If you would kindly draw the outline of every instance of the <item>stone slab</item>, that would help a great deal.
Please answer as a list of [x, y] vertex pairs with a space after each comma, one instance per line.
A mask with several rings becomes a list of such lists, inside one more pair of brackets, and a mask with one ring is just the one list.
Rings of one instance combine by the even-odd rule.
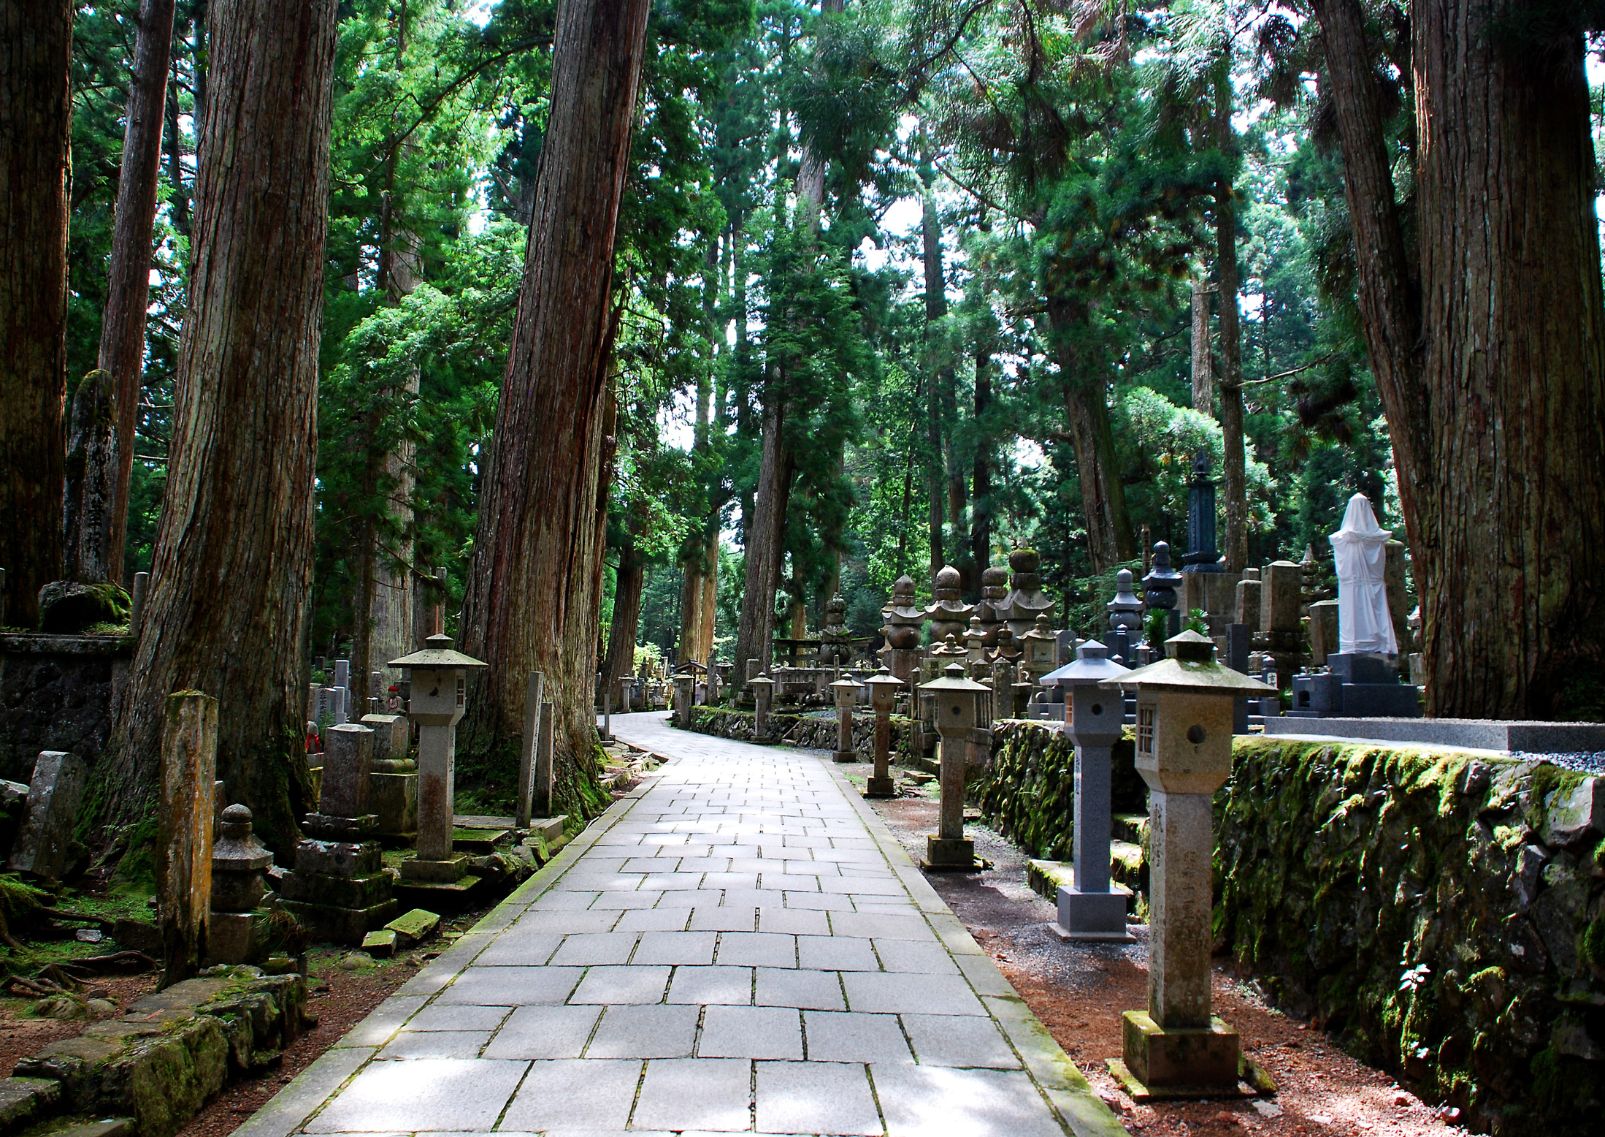
[[1265, 733], [1269, 736], [1402, 744], [1525, 753], [1570, 753], [1605, 750], [1605, 723], [1561, 723], [1460, 719], [1380, 718], [1296, 718], [1274, 717], [1264, 720]]

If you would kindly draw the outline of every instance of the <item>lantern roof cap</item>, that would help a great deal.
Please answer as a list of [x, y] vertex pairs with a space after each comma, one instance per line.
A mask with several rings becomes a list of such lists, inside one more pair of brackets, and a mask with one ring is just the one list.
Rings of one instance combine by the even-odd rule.
[[904, 681], [891, 673], [889, 667], [883, 665], [876, 673], [865, 680], [866, 685], [902, 687], [907, 685]]
[[1091, 683], [1123, 677], [1131, 673], [1129, 668], [1108, 658], [1106, 645], [1094, 639], [1090, 639], [1078, 645], [1076, 658], [1039, 679], [1039, 685], [1052, 686]]
[[966, 677], [964, 665], [955, 662], [947, 665], [942, 677], [920, 685], [918, 690], [938, 693], [945, 692], [964, 692], [979, 693], [991, 689]]
[[389, 662], [387, 666], [400, 668], [427, 669], [462, 668], [467, 669], [487, 667], [486, 663], [460, 652], [454, 650], [454, 640], [448, 635], [439, 633], [427, 637], [425, 648]]
[[1141, 690], [1186, 690], [1211, 691], [1226, 695], [1257, 695], [1275, 693], [1273, 687], [1228, 668], [1216, 660], [1213, 640], [1189, 629], [1166, 641], [1170, 653], [1169, 657], [1114, 679], [1104, 680], [1102, 687], [1129, 687]]
[[850, 677], [850, 673], [845, 673], [839, 678], [830, 684], [830, 687], [838, 689], [848, 688], [856, 690], [860, 685], [859, 683]]
[[773, 685], [774, 680], [766, 675], [761, 674], [748, 680], [748, 686], [760, 684], [767, 685]]

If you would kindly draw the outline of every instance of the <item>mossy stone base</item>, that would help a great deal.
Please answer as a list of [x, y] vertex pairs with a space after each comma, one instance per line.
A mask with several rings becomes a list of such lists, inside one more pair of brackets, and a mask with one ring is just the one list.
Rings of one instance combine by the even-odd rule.
[[927, 851], [921, 867], [928, 871], [977, 871], [981, 866], [975, 859], [973, 840], [966, 838], [943, 838], [931, 834], [927, 839]]
[[895, 781], [891, 776], [881, 777], [871, 775], [868, 780], [862, 796], [872, 799], [882, 799], [896, 797]]
[[1149, 1096], [1187, 1097], [1240, 1096], [1241, 1041], [1236, 1031], [1221, 1019], [1212, 1015], [1208, 1028], [1163, 1028], [1145, 1011], [1128, 1011], [1123, 1014], [1123, 1079], [1111, 1060], [1110, 1068], [1136, 1098], [1135, 1082]]

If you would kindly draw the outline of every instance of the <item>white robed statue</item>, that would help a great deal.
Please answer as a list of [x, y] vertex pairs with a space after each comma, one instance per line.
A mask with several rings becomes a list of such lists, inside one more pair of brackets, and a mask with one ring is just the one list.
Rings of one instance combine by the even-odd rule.
[[1395, 655], [1398, 647], [1387, 604], [1385, 574], [1386, 546], [1392, 535], [1378, 524], [1370, 503], [1363, 494], [1356, 493], [1349, 500], [1341, 528], [1329, 537], [1333, 547], [1338, 583], [1340, 652], [1359, 652]]

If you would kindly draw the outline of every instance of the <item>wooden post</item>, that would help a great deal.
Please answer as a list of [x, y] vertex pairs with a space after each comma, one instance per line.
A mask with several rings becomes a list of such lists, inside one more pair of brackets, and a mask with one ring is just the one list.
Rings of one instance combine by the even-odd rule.
[[543, 703], [544, 674], [538, 671], [533, 671], [528, 674], [524, 710], [523, 730], [521, 741], [516, 823], [520, 827], [528, 827], [531, 821], [533, 800], [536, 795], [535, 782], [540, 737], [544, 727]]
[[204, 953], [210, 904], [213, 827], [215, 813], [218, 700], [195, 690], [171, 694], [166, 701], [160, 760], [162, 787], [157, 868], [159, 908], [165, 968], [160, 985], [167, 987], [198, 972]]

